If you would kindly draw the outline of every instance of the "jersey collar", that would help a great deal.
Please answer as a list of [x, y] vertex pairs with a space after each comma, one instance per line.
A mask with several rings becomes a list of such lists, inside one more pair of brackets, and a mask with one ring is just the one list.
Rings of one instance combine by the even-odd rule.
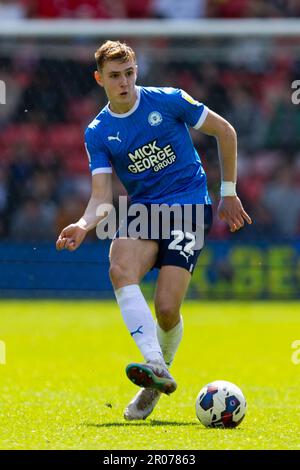
[[107, 109], [110, 115], [111, 115], [118, 118], [125, 118], [134, 113], [137, 108], [138, 108], [140, 101], [140, 87], [138, 86], [136, 86], [137, 98], [135, 103], [131, 109], [126, 113], [118, 114], [119, 113], [114, 113], [109, 107], [109, 105], [110, 103], [107, 104]]

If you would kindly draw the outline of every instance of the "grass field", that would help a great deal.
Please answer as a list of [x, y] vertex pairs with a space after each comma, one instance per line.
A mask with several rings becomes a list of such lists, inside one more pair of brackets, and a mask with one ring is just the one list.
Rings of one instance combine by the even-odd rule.
[[[171, 397], [163, 396], [158, 406], [146, 422], [124, 422], [122, 410], [138, 389], [126, 378], [124, 369], [128, 362], [141, 360], [139, 353], [124, 326], [115, 302], [82, 302], [2, 301], [0, 305], [0, 339], [6, 343], [6, 365], [0, 365], [0, 449], [7, 449], [223, 449], [300, 449], [300, 366], [292, 362], [292, 342], [300, 337], [300, 309], [297, 303], [234, 303], [230, 302], [200, 303], [187, 302], [184, 307], [185, 333], [172, 370], [179, 387]], [[203, 385], [217, 378], [232, 381], [242, 388], [248, 403], [248, 413], [240, 426], [232, 430], [206, 429], [197, 420], [194, 409], [195, 398]]]

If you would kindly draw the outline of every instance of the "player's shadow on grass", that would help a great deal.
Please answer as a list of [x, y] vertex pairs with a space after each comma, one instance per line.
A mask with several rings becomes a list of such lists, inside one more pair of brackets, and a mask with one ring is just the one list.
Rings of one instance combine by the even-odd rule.
[[99, 423], [82, 423], [83, 426], [90, 427], [102, 428], [105, 427], [115, 427], [138, 426], [179, 426], [177, 427], [186, 426], [199, 426], [199, 423], [195, 422], [184, 422], [170, 421], [150, 420], [152, 421], [132, 422], [126, 422], [122, 423], [114, 422], [97, 424]]

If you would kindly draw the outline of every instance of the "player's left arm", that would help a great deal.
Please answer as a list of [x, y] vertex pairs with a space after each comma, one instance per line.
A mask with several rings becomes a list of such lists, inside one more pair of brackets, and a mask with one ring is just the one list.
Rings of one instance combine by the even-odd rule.
[[227, 222], [232, 232], [238, 230], [244, 226], [244, 221], [251, 225], [251, 219], [244, 209], [241, 202], [236, 193], [237, 167], [237, 136], [235, 131], [231, 124], [219, 115], [210, 110], [209, 111], [203, 123], [200, 128], [201, 132], [215, 137], [217, 141], [219, 158], [221, 171], [221, 199], [218, 208], [218, 216], [223, 220]]

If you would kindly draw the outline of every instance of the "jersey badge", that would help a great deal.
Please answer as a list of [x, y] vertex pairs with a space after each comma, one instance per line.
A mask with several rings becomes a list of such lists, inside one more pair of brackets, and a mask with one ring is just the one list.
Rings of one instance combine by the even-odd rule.
[[159, 125], [162, 121], [162, 115], [157, 111], [152, 111], [148, 116], [148, 121], [151, 126], [155, 126]]

